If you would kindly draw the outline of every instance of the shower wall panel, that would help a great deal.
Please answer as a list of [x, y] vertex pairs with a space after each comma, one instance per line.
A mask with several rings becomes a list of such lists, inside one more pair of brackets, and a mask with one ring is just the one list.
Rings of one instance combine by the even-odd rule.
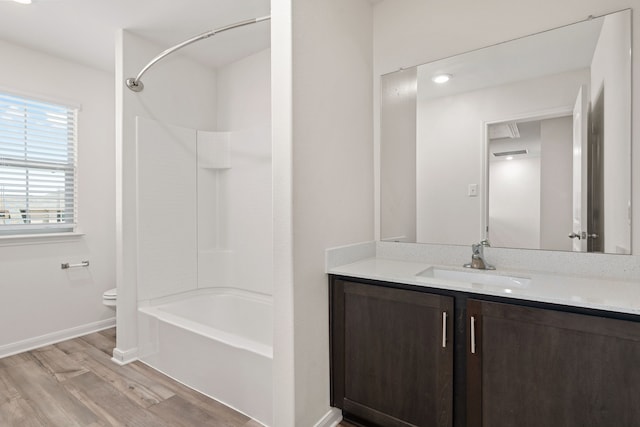
[[221, 197], [223, 177], [230, 172], [232, 161], [230, 149], [232, 136], [230, 132], [199, 131], [197, 133], [198, 166], [197, 170], [198, 190], [198, 283], [198, 288], [217, 287], [229, 287], [233, 282], [233, 256], [234, 252], [228, 245], [227, 231], [228, 227], [226, 223], [222, 221], [220, 212], [225, 208], [225, 201]]
[[197, 285], [197, 253], [196, 176], [196, 130], [166, 124], [138, 116], [136, 120], [137, 172], [137, 191], [139, 195], [137, 219], [138, 235], [138, 299], [145, 300], [195, 289]]
[[[116, 31], [116, 130], [116, 157], [117, 161], [116, 174], [117, 197], [116, 210], [116, 271], [118, 294], [117, 324], [118, 328], [117, 347], [113, 357], [120, 361], [132, 360], [137, 350], [137, 310], [139, 301], [166, 292], [171, 293], [195, 286], [195, 273], [196, 253], [193, 244], [186, 248], [186, 243], [172, 244], [167, 240], [159, 247], [155, 258], [149, 256], [146, 260], [137, 260], [144, 247], [157, 250], [139, 234], [152, 234], [151, 239], [160, 239], [161, 233], [171, 233], [186, 226], [181, 222], [185, 218], [165, 218], [156, 230], [138, 231], [140, 209], [150, 205], [148, 194], [138, 192], [138, 159], [144, 154], [138, 151], [136, 117], [145, 117], [159, 124], [165, 123], [192, 129], [216, 129], [216, 72], [184, 55], [175, 55], [164, 60], [144, 76], [145, 91], [137, 93], [130, 91], [123, 83], [125, 79], [136, 75], [149, 60], [169, 46], [153, 43], [127, 30]], [[162, 140], [149, 141], [148, 150], [152, 156], [165, 152]], [[152, 268], [160, 264], [161, 269], [176, 268], [169, 277], [154, 272]], [[165, 169], [156, 168], [160, 175], [174, 173]], [[159, 176], [175, 187], [178, 183], [164, 176]], [[148, 272], [142, 271], [144, 262], [152, 271]], [[176, 260], [184, 258], [189, 264], [181, 264]], [[184, 195], [177, 195], [173, 200], [177, 201]], [[163, 200], [172, 196], [158, 195]], [[172, 134], [166, 134], [167, 139], [173, 138]], [[170, 130], [171, 126], [164, 126], [164, 130]]]
[[[273, 221], [272, 170], [270, 48], [239, 60], [218, 70], [217, 91], [218, 130], [228, 132], [232, 167], [218, 172], [218, 185], [219, 209], [217, 215], [219, 227], [219, 248], [232, 253], [217, 253], [215, 263], [224, 259], [230, 269], [226, 285], [265, 294], [273, 294]], [[210, 267], [200, 265], [201, 270]], [[214, 286], [221, 286], [220, 281]]]

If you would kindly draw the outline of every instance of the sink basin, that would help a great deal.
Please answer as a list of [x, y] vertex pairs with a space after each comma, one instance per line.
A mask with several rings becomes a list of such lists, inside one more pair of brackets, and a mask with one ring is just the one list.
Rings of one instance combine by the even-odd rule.
[[417, 278], [433, 278], [474, 284], [498, 286], [509, 288], [525, 288], [529, 286], [531, 282], [530, 278], [502, 275], [483, 270], [472, 270], [466, 271], [452, 270], [435, 267], [429, 267], [429, 268], [417, 274]]

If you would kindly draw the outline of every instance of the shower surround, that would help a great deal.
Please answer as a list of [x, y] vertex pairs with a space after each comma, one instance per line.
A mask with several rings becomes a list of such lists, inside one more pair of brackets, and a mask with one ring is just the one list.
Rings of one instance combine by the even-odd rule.
[[[270, 105], [270, 49], [265, 49], [214, 70], [177, 54], [157, 65], [144, 78], [145, 90], [137, 93], [130, 91], [123, 83], [119, 95], [123, 113], [119, 124], [122, 137], [118, 145], [120, 205], [118, 253], [118, 340], [113, 360], [122, 364], [138, 359], [268, 425], [271, 421], [272, 260], [271, 116]], [[124, 30], [120, 35], [122, 62], [117, 79], [132, 76], [162, 49]], [[220, 385], [231, 382], [238, 384], [221, 394]], [[192, 367], [191, 376], [183, 370], [185, 366]], [[237, 399], [246, 393], [251, 399]]]

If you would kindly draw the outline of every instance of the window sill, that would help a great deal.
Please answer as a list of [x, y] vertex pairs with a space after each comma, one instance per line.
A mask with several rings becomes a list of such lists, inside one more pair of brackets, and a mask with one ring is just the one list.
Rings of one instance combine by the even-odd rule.
[[41, 244], [64, 243], [80, 239], [86, 234], [79, 232], [65, 232], [61, 233], [36, 234], [18, 235], [14, 235], [0, 236], [0, 247], [7, 246]]

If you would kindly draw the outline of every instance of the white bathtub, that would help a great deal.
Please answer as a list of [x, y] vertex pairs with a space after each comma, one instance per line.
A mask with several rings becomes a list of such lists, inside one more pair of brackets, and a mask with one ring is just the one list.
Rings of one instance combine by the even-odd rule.
[[203, 393], [245, 414], [267, 426], [272, 425], [272, 338], [273, 314], [271, 297], [235, 289], [222, 288], [201, 290], [142, 303], [139, 309], [139, 346], [140, 360], [190, 387]]

